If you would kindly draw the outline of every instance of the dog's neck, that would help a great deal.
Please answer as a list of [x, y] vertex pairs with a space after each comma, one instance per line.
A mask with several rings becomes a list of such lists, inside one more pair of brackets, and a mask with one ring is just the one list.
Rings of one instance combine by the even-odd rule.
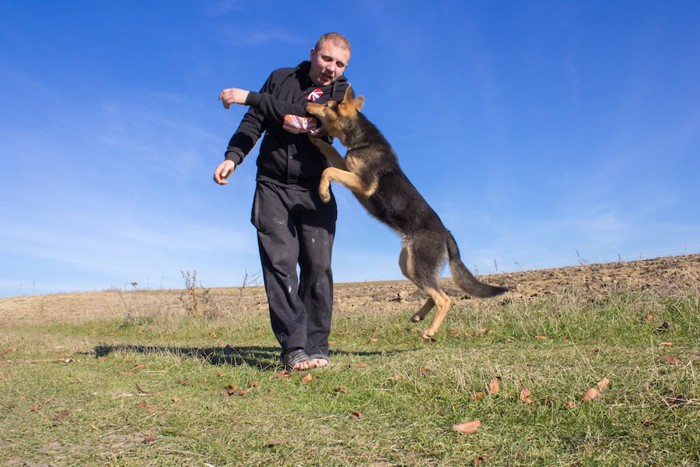
[[369, 146], [369, 143], [365, 142], [358, 142], [355, 144], [350, 146], [346, 146], [348, 152], [351, 151], [363, 148]]

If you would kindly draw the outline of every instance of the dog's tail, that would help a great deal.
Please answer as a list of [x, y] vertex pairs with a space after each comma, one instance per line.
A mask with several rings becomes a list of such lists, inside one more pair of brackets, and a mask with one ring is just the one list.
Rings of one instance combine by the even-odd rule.
[[480, 298], [485, 298], [495, 296], [503, 293], [509, 290], [505, 287], [495, 286], [482, 283], [476, 279], [462, 262], [457, 244], [451, 233], [447, 230], [447, 244], [449, 264], [453, 279], [458, 286], [467, 293], [472, 296]]

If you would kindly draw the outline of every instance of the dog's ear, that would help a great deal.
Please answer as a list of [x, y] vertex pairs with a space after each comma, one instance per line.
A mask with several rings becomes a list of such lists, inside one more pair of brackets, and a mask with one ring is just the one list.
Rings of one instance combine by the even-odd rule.
[[364, 96], [359, 96], [361, 97], [355, 98], [353, 103], [355, 108], [358, 112], [361, 111], [361, 110], [364, 105], [365, 100]]
[[355, 98], [355, 94], [353, 88], [352, 90], [352, 86], [349, 86], [344, 93], [343, 102], [348, 102], [354, 99]]

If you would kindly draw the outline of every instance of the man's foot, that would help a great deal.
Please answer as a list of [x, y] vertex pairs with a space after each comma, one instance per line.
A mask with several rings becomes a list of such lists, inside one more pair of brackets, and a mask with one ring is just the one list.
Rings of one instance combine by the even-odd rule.
[[312, 354], [314, 355], [309, 356], [309, 363], [313, 364], [312, 368], [315, 367], [325, 367], [330, 365], [330, 360], [328, 356], [321, 354]]
[[291, 371], [303, 371], [318, 366], [310, 358], [304, 349], [298, 348], [286, 351], [281, 357], [282, 362], [286, 370]]

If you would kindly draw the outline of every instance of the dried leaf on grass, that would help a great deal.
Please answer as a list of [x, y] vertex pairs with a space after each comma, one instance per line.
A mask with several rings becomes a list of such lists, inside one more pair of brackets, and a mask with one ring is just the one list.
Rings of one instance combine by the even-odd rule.
[[583, 402], [590, 402], [600, 397], [603, 394], [596, 388], [589, 388], [584, 394], [582, 398]]
[[238, 385], [229, 384], [224, 389], [223, 394], [227, 396], [231, 396], [235, 395], [236, 396], [243, 397], [255, 388], [255, 386], [250, 386], [246, 389], [239, 389]]
[[471, 396], [471, 400], [480, 400], [484, 398], [486, 394], [483, 392], [477, 392]]
[[666, 355], [662, 357], [664, 361], [671, 365], [676, 365], [680, 364], [680, 360], [670, 355]]
[[313, 376], [309, 373], [308, 373], [300, 379], [303, 384], [306, 384], [312, 381], [313, 380]]
[[500, 391], [500, 383], [501, 377], [494, 377], [489, 384], [489, 394], [494, 395], [499, 393]]
[[521, 386], [520, 388], [520, 392], [519, 399], [529, 405], [534, 403], [530, 390], [526, 387], [525, 386]]
[[157, 406], [153, 405], [145, 404], [147, 403], [143, 400], [142, 400], [137, 403], [137, 406], [142, 408], [150, 413], [160, 413], [160, 411]]
[[136, 387], [139, 392], [140, 395], [150, 395], [155, 394], [155, 391], [147, 391], [142, 388], [138, 382], [134, 384], [136, 385]]
[[69, 416], [71, 415], [71, 414], [70, 410], [67, 410], [67, 409], [55, 415], [55, 418], [57, 421], [61, 421], [65, 419]]
[[472, 434], [477, 432], [481, 425], [481, 423], [478, 419], [477, 420], [471, 421], [453, 425], [453, 431], [464, 434]]
[[602, 391], [608, 388], [610, 384], [610, 380], [606, 377], [604, 377], [597, 383], [595, 387], [589, 388], [584, 394], [582, 398], [583, 402], [590, 402], [599, 398], [602, 396]]

